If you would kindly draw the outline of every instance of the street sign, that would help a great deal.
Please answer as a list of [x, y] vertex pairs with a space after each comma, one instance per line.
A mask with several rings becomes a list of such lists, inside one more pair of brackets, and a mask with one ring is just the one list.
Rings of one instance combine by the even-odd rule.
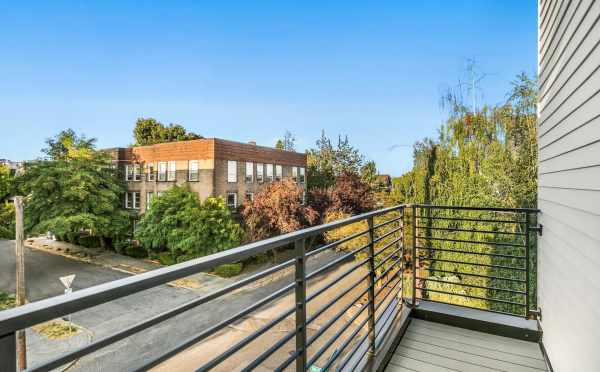
[[62, 277], [59, 278], [59, 279], [66, 289], [70, 289], [72, 284], [74, 280], [76, 275], [74, 274], [66, 276]]

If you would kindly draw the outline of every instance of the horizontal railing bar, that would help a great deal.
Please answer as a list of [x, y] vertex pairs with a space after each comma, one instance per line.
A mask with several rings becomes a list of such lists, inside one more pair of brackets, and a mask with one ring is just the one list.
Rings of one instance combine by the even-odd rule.
[[322, 326], [320, 327], [318, 331], [307, 340], [306, 346], [307, 348], [337, 321], [341, 318], [341, 316], [353, 306], [358, 301], [366, 294], [370, 287], [368, 287], [363, 291], [346, 305], [345, 305], [343, 309], [336, 313], [336, 315], [334, 316]]
[[485, 219], [473, 218], [451, 217], [441, 217], [421, 216], [417, 215], [416, 218], [427, 219], [441, 220], [460, 221], [482, 222], [497, 223], [525, 224], [525, 220], [503, 220]]
[[[389, 301], [385, 308], [380, 314], [377, 318], [376, 323], [380, 323], [379, 322], [383, 317], [386, 313], [392, 304], [395, 304], [394, 299], [393, 299]], [[375, 337], [377, 338], [381, 333], [382, 331], [386, 331], [385, 330], [382, 326], [379, 330], [380, 331], [376, 331]], [[400, 302], [396, 302], [397, 305]]]
[[[289, 332], [282, 338], [259, 356], [242, 370], [244, 372], [252, 371], [279, 349], [288, 342], [296, 335], [297, 331], [295, 330]], [[295, 359], [295, 357], [291, 360]]]
[[201, 297], [190, 301], [173, 309], [164, 312], [118, 332], [100, 339], [90, 344], [79, 348], [74, 351], [30, 369], [33, 371], [43, 371], [55, 369], [67, 363], [77, 359], [123, 339], [189, 310], [217, 298], [251, 283], [273, 273], [281, 270], [293, 264], [294, 260], [292, 259], [244, 279]]
[[458, 239], [446, 238], [429, 237], [421, 236], [416, 236], [416, 238], [423, 239], [441, 241], [455, 242], [473, 244], [490, 245], [506, 247], [512, 247], [525, 248], [525, 245], [510, 243], [492, 242], [474, 241]]
[[527, 306], [526, 305], [521, 303], [505, 300], [489, 298], [469, 295], [449, 292], [445, 291], [437, 290], [426, 288], [417, 287], [416, 289], [425, 290], [425, 291], [439, 293], [458, 296], [463, 297], [488, 301], [513, 305], [523, 307]]
[[526, 259], [526, 257], [522, 256], [517, 256], [504, 254], [492, 253], [473, 252], [451, 249], [444, 249], [433, 247], [424, 247], [418, 246], [415, 248], [429, 251], [448, 252], [466, 254], [471, 254], [476, 255], [496, 257], [516, 259]]
[[288, 358], [273, 371], [277, 372], [281, 372], [285, 370], [294, 360], [296, 360], [303, 351], [302, 349], [298, 349], [291, 353]]
[[350, 274], [370, 260], [368, 259], [363, 260], [357, 264], [351, 267], [343, 273], [314, 292], [307, 297], [306, 302], [308, 303], [315, 298], [330, 288], [331, 286]]
[[[368, 318], [364, 319], [346, 339], [338, 349], [338, 353], [328, 360], [328, 362], [323, 366], [322, 371], [328, 371], [331, 366], [335, 361], [341, 354], [341, 352], [347, 348], [356, 336], [363, 328], [368, 321], [370, 319]], [[339, 370], [343, 370], [342, 366]], [[362, 340], [361, 345], [363, 341]]]
[[[368, 339], [369, 335], [372, 332], [370, 331], [375, 332], [374, 328], [373, 330], [369, 330], [357, 343], [351, 350], [346, 357], [342, 362], [338, 368], [337, 370], [339, 371], [343, 371], [346, 369], [344, 369], [348, 362], [353, 358], [356, 353], [367, 339]], [[361, 357], [361, 361], [366, 354], [368, 350], [367, 348]], [[363, 328], [358, 328], [361, 329]]]
[[[375, 311], [377, 311], [387, 299], [391, 293], [395, 293], [393, 291], [395, 290], [398, 285], [403, 283], [403, 278], [400, 276], [398, 281], [392, 286], [388, 292], [378, 304], [376, 304], [375, 309]], [[384, 287], [382, 287], [378, 294], [382, 291]], [[391, 280], [385, 285], [387, 286]], [[398, 293], [397, 291], [396, 294]]]
[[322, 306], [307, 319], [306, 322], [307, 325], [315, 320], [324, 312], [331, 307], [331, 306], [353, 290], [362, 282], [369, 277], [370, 274], [366, 274], [343, 291], [335, 296], [335, 297]]
[[479, 274], [462, 272], [456, 271], [451, 271], [439, 269], [427, 268], [421, 268], [428, 271], [432, 271], [441, 272], [459, 275], [465, 275], [485, 278], [489, 279], [502, 280], [521, 283], [526, 283], [526, 281], [522, 279], [518, 279], [488, 275]]
[[369, 233], [369, 232], [368, 228], [367, 230], [357, 233], [353, 234], [349, 236], [334, 242], [330, 243], [306, 253], [306, 257], [309, 257], [322, 251], [336, 247], [342, 244], [357, 238], [358, 237], [365, 234]]
[[401, 205], [374, 211], [325, 224], [304, 229], [234, 248], [196, 259], [117, 280], [76, 291], [68, 295], [62, 295], [34, 302], [15, 308], [0, 312], [0, 335], [5, 335], [59, 317], [70, 314], [145, 290], [213, 268], [222, 264], [239, 261], [291, 243], [312, 236], [376, 216], [405, 208]]
[[416, 208], [431, 209], [461, 210], [485, 211], [502, 212], [513, 212], [539, 213], [541, 210], [534, 208], [515, 208], [493, 207], [477, 207], [455, 206], [437, 205], [419, 204], [415, 204]]
[[382, 261], [378, 263], [375, 267], [375, 270], [379, 269], [382, 266], [390, 259], [394, 257], [398, 252], [404, 249], [402, 246], [396, 249], [391, 253]]
[[383, 247], [377, 250], [378, 251], [374, 253], [374, 257], [376, 257], [380, 255], [380, 254], [384, 252], [388, 249], [393, 245], [399, 242], [403, 239], [402, 235], [401, 237], [399, 237], [390, 242]]
[[429, 261], [445, 262], [450, 263], [469, 265], [475, 266], [488, 267], [503, 269], [519, 271], [526, 271], [526, 269], [524, 268], [507, 266], [499, 265], [494, 265], [486, 264], [474, 263], [459, 261], [441, 259], [429, 258], [422, 258], [422, 260]]
[[374, 230], [382, 227], [395, 222], [400, 221], [404, 218], [401, 215], [400, 217], [389, 220], [373, 226], [373, 228]]
[[256, 302], [230, 317], [216, 324], [197, 335], [192, 337], [176, 346], [164, 354], [152, 360], [139, 369], [140, 371], [144, 371], [157, 365], [195, 344], [210, 336], [223, 328], [247, 315], [253, 311], [276, 299], [295, 287], [295, 283], [290, 283], [290, 284], [276, 291], [270, 295]]
[[[375, 293], [375, 297], [377, 297], [387, 286], [390, 283], [396, 278], [401, 271], [400, 270], [396, 272], [395, 272], [384, 284], [380, 286], [379, 290]], [[400, 276], [400, 283], [403, 279], [402, 276]], [[395, 285], [391, 287], [395, 289]], [[376, 311], [377, 307], [377, 305], [375, 308]]]
[[505, 289], [494, 287], [489, 287], [477, 285], [461, 283], [457, 283], [448, 281], [440, 280], [436, 279], [428, 278], [417, 277], [417, 279], [427, 281], [431, 281], [435, 282], [448, 284], [468, 287], [489, 290], [497, 291], [501, 291], [518, 294], [521, 295], [526, 295], [526, 292], [524, 291], [515, 290], [511, 289]]
[[307, 365], [310, 366], [314, 364], [333, 344], [353, 323], [364, 311], [364, 310], [368, 308], [370, 301], [369, 301], [363, 305], [360, 310], [349, 319], [344, 325], [344, 326], [335, 333], [312, 357], [309, 361]]
[[501, 234], [510, 235], [525, 236], [525, 233], [515, 232], [507, 232], [488, 230], [467, 229], [451, 228], [434, 227], [422, 226], [416, 226], [416, 228], [420, 229], [435, 230], [439, 231], [462, 232], [482, 233], [495, 234]]
[[[375, 283], [379, 281], [388, 274], [388, 272], [395, 268], [398, 263], [403, 260], [403, 257], [401, 256], [395, 261], [380, 275], [375, 277], [374, 281]], [[398, 271], [402, 271], [402, 267], [400, 267]]]
[[196, 372], [204, 372], [209, 370], [215, 367], [219, 364], [227, 359], [245, 346], [249, 344], [257, 338], [288, 317], [292, 315], [295, 311], [295, 307], [293, 307], [277, 317], [266, 324], [258, 330], [249, 335], [207, 363], [200, 368], [197, 369]]
[[395, 229], [388, 232], [374, 239], [373, 240], [373, 244], [377, 243], [381, 241], [391, 235], [398, 232], [402, 231], [402, 227]]
[[324, 265], [310, 273], [306, 275], [306, 280], [308, 280], [336, 265], [346, 260], [354, 255], [359, 252], [369, 247], [369, 244], [366, 245], [360, 248], [354, 250], [344, 255], [325, 265]]
[[416, 298], [423, 301], [425, 301], [432, 302], [455, 306], [471, 309], [481, 310], [482, 311], [495, 313], [512, 316], [517, 316], [524, 317], [524, 316], [518, 313], [514, 313], [496, 310], [490, 309], [484, 309], [472, 306], [470, 306], [459, 304], [446, 302], [430, 299], [425, 299], [421, 297]]

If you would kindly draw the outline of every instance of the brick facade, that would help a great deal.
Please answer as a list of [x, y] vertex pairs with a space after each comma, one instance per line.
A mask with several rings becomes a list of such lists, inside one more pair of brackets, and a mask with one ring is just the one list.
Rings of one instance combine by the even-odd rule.
[[[188, 184], [191, 191], [197, 192], [201, 200], [211, 196], [221, 196], [226, 198], [228, 193], [235, 193], [237, 197], [237, 205], [241, 204], [248, 193], [257, 193], [267, 181], [266, 176], [266, 164], [273, 164], [273, 176], [277, 165], [281, 165], [283, 178], [292, 178], [292, 167], [306, 168], [306, 154], [287, 151], [261, 146], [251, 143], [243, 143], [213, 138], [196, 140], [167, 143], [136, 147], [108, 149], [118, 165], [124, 169], [126, 165], [139, 164], [141, 173], [140, 181], [127, 181], [128, 192], [139, 192], [141, 204], [137, 207], [143, 212], [146, 208], [146, 200], [148, 192], [156, 193], [165, 191], [174, 184]], [[157, 172], [159, 162], [174, 162], [176, 171], [175, 180], [168, 181], [159, 179]], [[237, 161], [237, 182], [233, 183], [228, 182], [228, 161]], [[191, 160], [198, 161], [198, 181], [189, 181], [189, 164]], [[246, 182], [246, 162], [251, 162], [253, 169], [253, 182]], [[257, 182], [257, 164], [263, 164], [264, 170], [264, 183]], [[148, 179], [148, 173], [151, 169], [155, 170], [153, 179]], [[305, 182], [299, 185], [304, 188]]]

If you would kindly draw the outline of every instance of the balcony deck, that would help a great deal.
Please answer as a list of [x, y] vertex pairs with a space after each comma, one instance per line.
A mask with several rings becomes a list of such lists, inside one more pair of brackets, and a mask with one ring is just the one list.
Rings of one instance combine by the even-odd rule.
[[527, 371], [531, 372], [548, 370], [538, 343], [499, 336], [419, 319], [412, 319], [401, 341], [390, 360], [385, 371], [391, 372], [414, 371], [510, 371]]

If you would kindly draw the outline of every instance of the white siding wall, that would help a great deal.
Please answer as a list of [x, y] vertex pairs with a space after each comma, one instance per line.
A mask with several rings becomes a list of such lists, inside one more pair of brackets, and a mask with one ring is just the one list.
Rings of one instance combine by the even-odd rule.
[[540, 100], [538, 108], [539, 120], [539, 207], [542, 211], [540, 221], [543, 225], [543, 235], [539, 241], [539, 304], [542, 310], [543, 342], [555, 371], [600, 371], [600, 1], [586, 0], [539, 0], [539, 54]]

